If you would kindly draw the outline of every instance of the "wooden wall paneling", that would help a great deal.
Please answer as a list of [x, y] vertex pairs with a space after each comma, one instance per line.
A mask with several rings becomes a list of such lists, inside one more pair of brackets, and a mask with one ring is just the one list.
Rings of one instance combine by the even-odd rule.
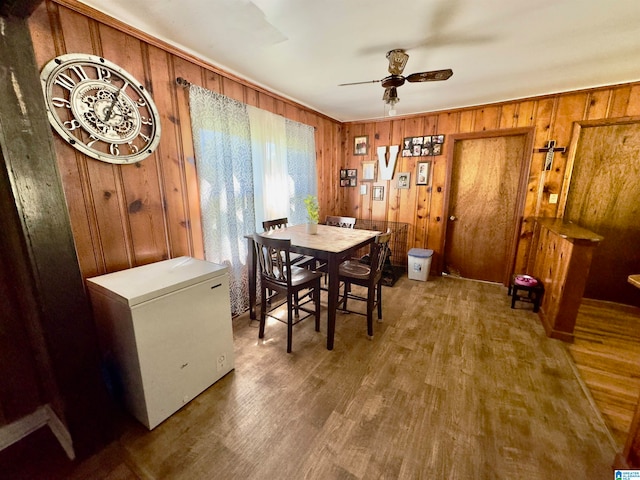
[[[396, 214], [398, 208], [396, 195], [397, 190], [394, 184], [394, 180], [398, 171], [397, 166], [397, 159], [391, 180], [383, 180], [377, 152], [377, 147], [386, 147], [385, 159], [389, 161], [389, 147], [392, 145], [391, 140], [391, 121], [382, 122], [372, 123], [373, 135], [370, 139], [371, 147], [371, 157], [378, 165], [378, 185], [384, 186], [384, 202], [375, 202], [372, 215], [375, 219], [393, 220]], [[384, 211], [381, 213], [377, 207], [383, 207]], [[399, 151], [398, 156], [401, 156]]]
[[629, 102], [624, 116], [636, 116], [640, 115], [640, 85], [635, 84], [631, 88], [630, 96], [629, 98]]
[[474, 126], [474, 131], [494, 130], [498, 128], [500, 120], [502, 106], [497, 106], [489, 106], [478, 109], [476, 111]]
[[[163, 201], [158, 174], [158, 166], [160, 151], [158, 150], [142, 161], [131, 165], [116, 166], [115, 171], [119, 174], [121, 187], [120, 200], [124, 204], [123, 221], [128, 229], [128, 241], [131, 254], [131, 267], [146, 264], [168, 258], [168, 251]], [[101, 26], [100, 32], [104, 56], [124, 68], [140, 82], [142, 82], [155, 99], [155, 94], [152, 87], [147, 54], [148, 46], [136, 38], [109, 27]], [[165, 69], [165, 79], [167, 74]]]
[[327, 206], [333, 198], [331, 186], [329, 182], [332, 177], [331, 172], [334, 166], [331, 160], [331, 143], [333, 139], [331, 130], [327, 130], [327, 122], [320, 120], [315, 129], [316, 156], [317, 184], [318, 202], [320, 209], [320, 219], [326, 218]]
[[517, 112], [517, 121], [514, 127], [526, 127], [534, 125], [534, 121], [536, 117], [538, 102], [534, 100], [527, 101], [523, 101], [518, 103]]
[[51, 59], [56, 56], [56, 36], [52, 27], [48, 10], [49, 4], [46, 1], [39, 6], [29, 18], [27, 22], [31, 35], [36, 63], [39, 68]]
[[[362, 173], [360, 157], [353, 156], [352, 144], [354, 135], [351, 129], [351, 124], [344, 124], [341, 129], [338, 150], [339, 155], [334, 166], [330, 173], [330, 180], [334, 183], [331, 187], [331, 191], [334, 199], [332, 203], [327, 206], [327, 215], [332, 214], [329, 212], [337, 212], [344, 211], [344, 205], [346, 205], [345, 194], [339, 184], [339, 170], [346, 168], [353, 168], [357, 169], [358, 185], [360, 185], [362, 180]], [[356, 215], [352, 215], [358, 218], [363, 218], [363, 198], [358, 196], [355, 207]]]
[[[54, 26], [57, 19], [64, 47], [64, 51], [60, 51], [59, 55], [66, 53], [85, 53], [103, 56], [100, 50], [101, 46], [99, 41], [96, 45], [92, 34], [92, 30], [95, 26], [95, 21], [91, 20], [85, 16], [77, 13], [64, 7], [51, 4], [50, 11]], [[57, 13], [54, 17], [53, 12]]]
[[171, 258], [184, 255], [190, 255], [191, 251], [189, 238], [190, 232], [187, 227], [187, 197], [183, 157], [180, 155], [179, 140], [180, 133], [176, 94], [182, 94], [183, 87], [177, 86], [172, 66], [168, 54], [155, 46], [148, 46], [148, 55], [150, 70], [153, 74], [151, 81], [153, 97], [161, 117], [162, 137], [156, 153], [160, 191], [160, 203], [163, 207], [166, 230], [166, 253], [161, 259]]
[[622, 117], [627, 116], [627, 111], [631, 96], [631, 85], [623, 85], [621, 86], [611, 88], [612, 96], [609, 107], [608, 116], [610, 118]]
[[452, 142], [451, 135], [458, 133], [461, 111], [451, 113], [445, 112], [438, 114], [437, 125], [437, 133], [446, 135], [442, 155], [437, 158], [432, 165], [430, 192], [430, 203], [428, 215], [429, 225], [429, 233], [426, 245], [413, 244], [416, 248], [428, 248], [434, 250], [431, 272], [439, 275], [442, 271], [443, 266], [442, 261], [443, 259], [440, 246], [443, 245], [446, 226], [448, 191], [447, 180], [451, 158], [449, 146]]
[[[325, 127], [330, 129], [334, 144], [331, 149], [332, 154], [330, 158], [329, 166], [331, 174], [331, 180], [335, 180], [336, 176], [339, 175], [339, 170], [343, 164], [345, 166], [351, 157], [347, 154], [347, 150], [349, 143], [345, 138], [345, 128], [341, 126], [337, 126], [332, 122], [329, 126]], [[339, 185], [334, 182], [331, 185], [330, 190], [333, 201], [332, 205], [335, 212], [339, 207], [341, 194]], [[361, 178], [361, 171], [358, 164], [354, 162], [353, 166], [358, 172], [358, 184], [360, 184]], [[360, 215], [360, 210], [362, 206], [360, 196], [356, 203], [358, 210], [356, 213], [358, 218]]]
[[240, 102], [245, 102], [245, 87], [241, 84], [234, 80], [226, 77], [222, 77], [222, 90], [223, 91], [219, 92], [228, 97], [236, 100]]
[[268, 95], [263, 92], [259, 92], [249, 88], [245, 88], [244, 95], [244, 103], [273, 113], [274, 107], [274, 98]]
[[182, 77], [193, 83], [216, 93], [222, 93], [223, 88], [222, 83], [222, 77], [217, 73], [198, 66], [177, 56], [172, 56], [175, 63], [187, 64], [191, 66], [188, 70], [197, 70], [199, 75], [198, 77]]
[[[389, 189], [389, 181], [382, 180], [379, 164], [377, 168], [376, 180], [371, 186], [380, 186], [384, 187], [384, 197], [382, 201], [373, 200], [373, 196], [371, 196], [371, 213], [370, 218], [373, 220], [386, 220], [388, 207]], [[378, 129], [378, 124], [373, 122], [367, 122], [366, 127], [365, 134], [368, 135], [369, 148], [366, 158], [371, 161], [378, 163], [377, 150], [376, 152], [377, 146], [388, 145], [388, 135], [386, 139], [376, 139], [375, 136]], [[382, 122], [387, 125], [388, 125], [388, 122]]]
[[[413, 222], [413, 235], [408, 238], [408, 249], [415, 247], [422, 248], [426, 245], [426, 237], [429, 209], [428, 201], [429, 197], [429, 193], [426, 186], [415, 186], [416, 190], [414, 199], [415, 217]], [[434, 122], [437, 126], [437, 119], [433, 120], [429, 120], [424, 116], [416, 116], [405, 120], [403, 138], [426, 135], [432, 133], [429, 128], [433, 128]], [[431, 159], [427, 157], [412, 157], [411, 165], [413, 163], [412, 180], [414, 186], [417, 176], [417, 163], [421, 161], [427, 161]]]
[[467, 109], [460, 112], [459, 121], [457, 131], [460, 133], [464, 133], [471, 132], [475, 130], [475, 115], [476, 109]]
[[[274, 99], [275, 104], [273, 113], [283, 116], [285, 115], [285, 102], [282, 100], [275, 98], [277, 99]], [[317, 119], [314, 119], [314, 122], [317, 123]]]
[[[537, 217], [543, 215], [540, 210], [544, 191], [545, 172], [543, 171], [545, 159], [545, 153], [534, 153], [532, 159], [529, 182], [536, 189], [529, 192], [527, 200], [525, 213], [529, 212], [528, 208], [532, 207], [536, 210], [530, 214]], [[534, 149], [543, 148], [547, 141], [550, 140], [550, 129], [553, 117], [555, 101], [553, 98], [540, 99], [536, 102], [534, 123], [535, 129]]]
[[[177, 145], [176, 158], [184, 170], [184, 198], [185, 204], [180, 206], [184, 212], [184, 225], [189, 243], [189, 255], [204, 260], [204, 244], [200, 204], [199, 187], [197, 175], [197, 166], [194, 149], [189, 104], [189, 89], [175, 84], [175, 93], [176, 109], [174, 114], [176, 118], [175, 126], [176, 130]], [[176, 56], [171, 56], [172, 77], [182, 77], [194, 83], [203, 80], [208, 87], [220, 87], [218, 75], [209, 72], [193, 63]]]
[[507, 128], [516, 128], [518, 124], [518, 119], [520, 104], [516, 103], [508, 103], [503, 105], [502, 105], [498, 124], [496, 128], [500, 129]]
[[[404, 121], [400, 119], [395, 119], [391, 121], [391, 144], [400, 146], [396, 168], [396, 172], [408, 172], [411, 174], [410, 179], [410, 184], [408, 189], [396, 189], [396, 196], [395, 213], [389, 220], [408, 224], [407, 240], [412, 239], [414, 234], [415, 214], [415, 209], [417, 193], [417, 188], [415, 184], [416, 178], [416, 173], [415, 160], [411, 157], [403, 157], [402, 152], [404, 136]], [[397, 186], [397, 177], [393, 183]]]
[[[584, 92], [573, 94], [568, 94], [557, 97], [554, 112], [555, 113], [550, 134], [550, 139], [556, 140], [556, 146], [567, 146], [571, 138], [571, 131], [574, 120], [582, 120], [586, 112], [586, 108], [588, 101], [588, 94]], [[549, 198], [551, 194], [561, 194], [564, 171], [568, 153], [568, 150], [563, 153], [557, 152], [554, 157], [551, 170], [545, 172], [544, 179], [544, 193], [541, 200], [540, 215], [551, 217], [558, 215], [558, 204], [553, 204], [549, 203]]]
[[604, 89], [600, 90], [596, 90], [589, 92], [587, 103], [587, 111], [585, 115], [585, 119], [589, 119], [606, 118], [608, 115], [612, 93], [611, 89]]
[[[94, 208], [90, 199], [86, 171], [86, 158], [74, 149], [54, 131], [53, 138], [59, 172], [62, 180], [65, 196], [71, 219], [71, 223], [81, 270], [85, 275], [95, 275], [103, 265], [103, 260], [99, 250], [93, 247], [98, 243]], [[64, 53], [64, 39], [61, 34], [60, 20], [57, 6], [42, 3], [29, 19], [28, 24], [34, 46], [37, 65], [39, 69], [60, 53]]]
[[[536, 214], [542, 192], [541, 178], [545, 175], [543, 173], [544, 153], [532, 153], [529, 168], [527, 191], [524, 201], [523, 216], [520, 233], [520, 241], [517, 248], [515, 268], [516, 272], [526, 271], [526, 263], [530, 251], [529, 247], [532, 235], [533, 224], [528, 218]], [[540, 148], [545, 144], [549, 126], [551, 113], [553, 108], [553, 102], [527, 101], [519, 103], [518, 112], [518, 127], [534, 126], [534, 137], [533, 150]], [[538, 120], [538, 110], [540, 114], [540, 120]]]
[[[362, 162], [372, 160], [372, 146], [373, 138], [372, 133], [368, 132], [368, 124], [362, 123], [363, 124], [351, 125], [345, 129], [345, 151], [344, 163], [345, 167], [339, 168], [348, 168], [352, 166], [358, 170], [358, 178], [362, 179]], [[358, 218], [370, 220], [372, 213], [372, 188], [374, 182], [367, 182], [367, 195], [359, 195], [356, 201], [357, 208], [354, 209], [353, 214]], [[358, 156], [354, 155], [354, 140], [356, 136], [368, 135], [368, 145], [367, 154]], [[346, 189], [340, 188], [339, 192], [340, 202], [339, 211], [350, 212], [348, 202], [349, 196]], [[334, 178], [339, 179], [339, 171], [336, 170]]]
[[[422, 186], [417, 186], [416, 197], [416, 215], [413, 242], [413, 246], [419, 248], [426, 248], [428, 243], [429, 233], [430, 213], [433, 211], [431, 202], [432, 198], [432, 186], [433, 180], [430, 181], [430, 185]], [[417, 163], [427, 161], [431, 162], [431, 179], [433, 179], [434, 170], [438, 162], [436, 157], [431, 156], [429, 157], [418, 157], [414, 158], [415, 166], [414, 171], [414, 175], [417, 179]]]

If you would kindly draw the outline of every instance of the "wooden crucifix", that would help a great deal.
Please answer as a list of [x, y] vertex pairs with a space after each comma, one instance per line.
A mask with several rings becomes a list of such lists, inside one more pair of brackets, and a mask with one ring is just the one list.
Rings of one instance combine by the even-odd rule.
[[544, 166], [544, 170], [547, 171], [551, 170], [554, 154], [556, 152], [561, 152], [561, 153], [566, 151], [566, 147], [556, 147], [556, 140], [549, 140], [546, 144], [544, 148], [540, 148], [535, 150], [537, 152], [546, 152], [545, 162]]

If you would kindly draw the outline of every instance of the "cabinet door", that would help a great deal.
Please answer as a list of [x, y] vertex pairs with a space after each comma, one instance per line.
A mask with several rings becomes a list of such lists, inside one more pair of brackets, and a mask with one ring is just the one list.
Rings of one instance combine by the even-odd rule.
[[153, 428], [192, 399], [233, 368], [233, 343], [229, 299], [228, 275], [223, 275], [163, 296], [132, 308], [134, 329], [148, 419], [148, 427]]

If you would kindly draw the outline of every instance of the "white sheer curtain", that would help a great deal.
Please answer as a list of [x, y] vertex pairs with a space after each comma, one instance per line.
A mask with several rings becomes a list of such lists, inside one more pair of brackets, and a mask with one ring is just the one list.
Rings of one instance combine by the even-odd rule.
[[234, 316], [248, 309], [247, 235], [262, 231], [262, 220], [287, 217], [291, 223], [306, 223], [306, 213], [303, 200], [307, 194], [317, 195], [315, 136], [314, 128], [242, 103], [198, 86], [192, 85], [189, 92], [190, 110], [200, 192], [201, 211], [204, 236], [205, 258], [210, 261], [228, 266], [230, 274], [231, 304]]
[[250, 122], [254, 183], [256, 222], [256, 231], [262, 232], [262, 221], [269, 219], [288, 217], [289, 211], [289, 185], [287, 165], [287, 150], [285, 121], [283, 117], [255, 107], [247, 106]]
[[290, 224], [308, 223], [304, 199], [308, 195], [317, 195], [317, 180], [315, 138], [315, 129], [307, 125], [287, 119], [285, 121], [288, 183], [289, 212], [288, 216]]
[[249, 118], [244, 104], [192, 84], [189, 96], [193, 136], [197, 163], [205, 253], [206, 260], [229, 266], [232, 314], [240, 314], [248, 308], [248, 292], [247, 241], [243, 236], [252, 234], [255, 230], [254, 196]]

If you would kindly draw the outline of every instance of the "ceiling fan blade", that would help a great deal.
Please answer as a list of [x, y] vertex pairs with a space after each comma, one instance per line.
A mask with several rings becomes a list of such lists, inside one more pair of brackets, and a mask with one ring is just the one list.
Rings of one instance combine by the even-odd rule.
[[440, 70], [414, 73], [406, 77], [407, 82], [418, 82], [437, 81], [441, 81], [446, 80], [453, 75], [453, 71], [450, 69]]
[[370, 80], [372, 81], [355, 82], [351, 83], [346, 83], [340, 84], [337, 86], [346, 86], [363, 84], [374, 83], [378, 83], [382, 80]]

